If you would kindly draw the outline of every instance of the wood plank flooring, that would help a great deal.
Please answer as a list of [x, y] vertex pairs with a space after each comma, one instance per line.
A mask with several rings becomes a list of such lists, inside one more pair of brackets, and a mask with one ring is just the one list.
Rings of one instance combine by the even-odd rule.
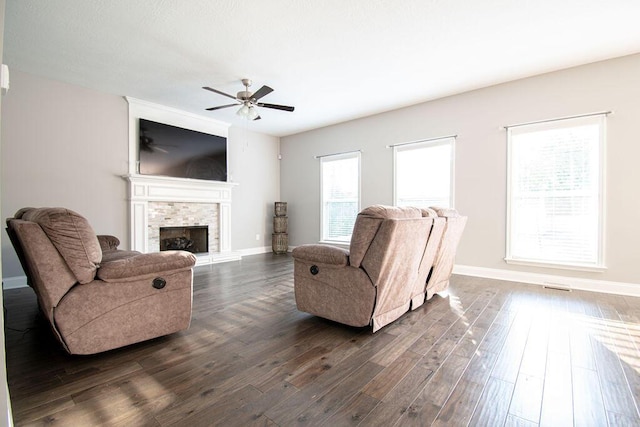
[[350, 328], [297, 311], [293, 293], [292, 257], [268, 254], [247, 257], [240, 261], [195, 268], [193, 322], [187, 331], [94, 356], [70, 356], [65, 354], [40, 316], [32, 290], [27, 288], [4, 291], [7, 370], [15, 425], [103, 426], [430, 426], [640, 426], [640, 299], [576, 291], [567, 292], [520, 284], [454, 275], [448, 298], [437, 297], [374, 334], [368, 328]]

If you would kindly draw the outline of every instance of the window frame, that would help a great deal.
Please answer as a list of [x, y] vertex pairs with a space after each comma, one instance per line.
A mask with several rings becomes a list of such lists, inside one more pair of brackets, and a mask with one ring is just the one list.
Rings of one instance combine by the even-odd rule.
[[399, 195], [398, 184], [398, 151], [406, 151], [450, 145], [450, 165], [449, 170], [450, 174], [449, 197], [449, 206], [440, 206], [455, 209], [455, 152], [456, 136], [441, 137], [398, 144], [391, 146], [393, 149], [393, 205], [398, 206], [398, 199]]
[[349, 246], [352, 233], [349, 236], [349, 240], [336, 240], [329, 238], [325, 238], [326, 225], [324, 191], [324, 165], [328, 162], [336, 161], [355, 158], [357, 161], [357, 194], [357, 212], [361, 211], [361, 151], [353, 151], [336, 154], [326, 155], [319, 157], [320, 161], [320, 236], [319, 243], [328, 243], [334, 245], [340, 245]]
[[[506, 235], [505, 260], [506, 264], [522, 265], [569, 270], [601, 272], [607, 269], [605, 259], [606, 225], [606, 146], [607, 142], [606, 119], [607, 113], [596, 113], [592, 114], [529, 123], [507, 127], [507, 162], [506, 215]], [[577, 127], [589, 122], [599, 125], [598, 151], [598, 199], [597, 203], [598, 207], [597, 253], [595, 263], [583, 263], [576, 261], [554, 261], [530, 259], [523, 257], [514, 256], [512, 249], [512, 241], [513, 235], [512, 225], [514, 213], [513, 192], [513, 181], [514, 170], [512, 133], [514, 129], [526, 127], [531, 129], [531, 133], [543, 130]]]

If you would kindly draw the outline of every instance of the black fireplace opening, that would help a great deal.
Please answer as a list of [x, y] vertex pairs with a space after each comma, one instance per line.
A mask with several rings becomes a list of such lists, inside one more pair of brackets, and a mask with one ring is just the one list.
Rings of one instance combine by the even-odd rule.
[[183, 250], [191, 252], [195, 254], [202, 253], [208, 253], [208, 226], [179, 226], [175, 227], [160, 227], [160, 251], [173, 250]]

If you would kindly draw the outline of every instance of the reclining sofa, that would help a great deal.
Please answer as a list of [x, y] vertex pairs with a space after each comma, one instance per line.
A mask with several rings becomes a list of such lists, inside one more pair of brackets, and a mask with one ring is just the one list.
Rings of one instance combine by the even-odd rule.
[[28, 283], [34, 289], [41, 310], [61, 344], [71, 354], [93, 354], [188, 329], [191, 320], [193, 267], [196, 260], [193, 254], [183, 251], [167, 251], [145, 254], [117, 249], [120, 240], [113, 236], [97, 236], [85, 218], [69, 209], [61, 208], [23, 208], [7, 221], [7, 231], [26, 274]]
[[467, 219], [451, 209], [428, 209], [376, 205], [365, 208], [357, 215], [349, 250], [322, 244], [300, 245], [291, 252], [294, 259], [294, 288], [298, 310], [352, 326], [361, 327], [371, 325], [374, 332], [397, 319], [411, 309], [415, 309], [436, 293], [445, 291], [448, 286], [458, 242]]

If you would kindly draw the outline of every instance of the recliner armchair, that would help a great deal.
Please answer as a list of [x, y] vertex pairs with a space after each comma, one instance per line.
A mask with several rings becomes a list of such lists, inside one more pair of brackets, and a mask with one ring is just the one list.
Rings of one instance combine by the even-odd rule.
[[7, 231], [26, 274], [28, 283], [35, 290], [40, 308], [58, 339], [70, 354], [93, 354], [176, 332], [188, 328], [191, 320], [193, 267], [196, 260], [193, 254], [183, 251], [167, 251], [145, 254], [133, 251], [117, 250], [119, 240], [112, 236], [97, 236], [85, 218], [69, 209], [59, 208], [23, 208], [13, 218], [7, 218]]
[[374, 332], [398, 318], [410, 309], [413, 299], [420, 300], [421, 293], [423, 303], [427, 275], [430, 270], [437, 245], [427, 252], [427, 245], [436, 218], [432, 213], [416, 208], [375, 205], [364, 209], [358, 215], [355, 223], [349, 250], [327, 245], [317, 244], [299, 246], [293, 250], [294, 264], [294, 286], [296, 303], [299, 310], [342, 323], [359, 327], [372, 325]]

